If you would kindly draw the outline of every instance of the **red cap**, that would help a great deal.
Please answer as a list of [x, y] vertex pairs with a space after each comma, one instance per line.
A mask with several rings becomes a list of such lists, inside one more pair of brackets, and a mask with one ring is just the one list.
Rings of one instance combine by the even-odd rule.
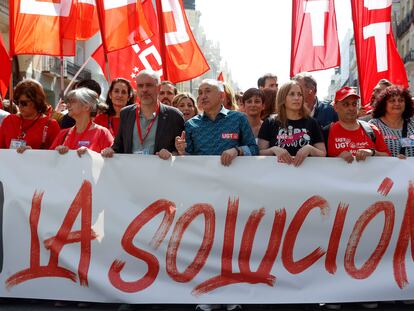
[[359, 98], [361, 97], [357, 94], [355, 89], [350, 87], [343, 87], [337, 91], [335, 97], [335, 102], [344, 100], [346, 98], [350, 96], [355, 96]]

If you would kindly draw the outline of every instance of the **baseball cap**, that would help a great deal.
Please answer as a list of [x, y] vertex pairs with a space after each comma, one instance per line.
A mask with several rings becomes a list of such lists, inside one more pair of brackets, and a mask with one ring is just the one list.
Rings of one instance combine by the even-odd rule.
[[343, 87], [337, 91], [335, 97], [335, 102], [344, 100], [346, 98], [350, 96], [355, 96], [359, 98], [361, 97], [357, 94], [355, 89], [351, 87]]

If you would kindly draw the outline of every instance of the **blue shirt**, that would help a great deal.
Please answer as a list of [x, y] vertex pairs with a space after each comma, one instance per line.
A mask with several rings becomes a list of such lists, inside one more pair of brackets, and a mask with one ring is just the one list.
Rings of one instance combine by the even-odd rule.
[[213, 121], [204, 114], [196, 116], [189, 120], [185, 123], [186, 141], [187, 145], [186, 152], [192, 155], [220, 155], [226, 150], [236, 147], [242, 148], [244, 155], [258, 155], [258, 148], [251, 128], [245, 115], [239, 112], [228, 110], [223, 107]]

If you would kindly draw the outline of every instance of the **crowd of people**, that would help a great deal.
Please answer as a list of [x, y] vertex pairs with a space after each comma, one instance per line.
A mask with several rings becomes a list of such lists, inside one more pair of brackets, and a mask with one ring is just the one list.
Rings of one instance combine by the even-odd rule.
[[[238, 156], [277, 156], [278, 162], [298, 167], [309, 157], [338, 157], [349, 163], [365, 160], [370, 157], [391, 156], [403, 159], [414, 155], [414, 134], [413, 103], [409, 91], [386, 80], [379, 81], [372, 94], [372, 101], [362, 108], [355, 88], [343, 87], [338, 90], [332, 103], [317, 98], [317, 82], [310, 73], [300, 73], [279, 87], [276, 75], [267, 74], [258, 79], [257, 88], [250, 88], [244, 92], [235, 94], [230, 85], [214, 79], [204, 79], [199, 86], [197, 99], [192, 94], [178, 92], [176, 86], [168, 81], [161, 81], [159, 75], [153, 71], [143, 70], [136, 77], [136, 92], [128, 80], [121, 78], [114, 79], [111, 83], [104, 103], [100, 101], [101, 87], [97, 82], [90, 80], [81, 81], [53, 108], [46, 101], [45, 93], [40, 83], [31, 79], [26, 79], [18, 83], [14, 90], [14, 102], [3, 101], [3, 107], [10, 111], [0, 110], [0, 149], [15, 149], [19, 154], [28, 149], [50, 149], [62, 154], [75, 149], [80, 157], [89, 149], [109, 158], [118, 153], [125, 153], [141, 155], [156, 155], [165, 161], [172, 156], [201, 155], [218, 155], [223, 166], [230, 166]], [[207, 311], [215, 307], [210, 305], [198, 305], [199, 309]], [[227, 305], [227, 310], [241, 309], [240, 305]], [[334, 310], [338, 305], [328, 305]]]
[[350, 163], [355, 160], [360, 162], [371, 156], [392, 156], [403, 159], [414, 155], [414, 128], [412, 99], [409, 91], [382, 79], [373, 90], [371, 102], [362, 108], [355, 88], [343, 87], [338, 90], [332, 103], [319, 100], [317, 96], [317, 81], [308, 73], [300, 73], [279, 87], [276, 75], [267, 74], [259, 78], [257, 88], [251, 88], [242, 93], [235, 94], [230, 85], [213, 79], [204, 79], [198, 89], [197, 100], [192, 94], [178, 92], [176, 86], [168, 81], [161, 81], [155, 72], [144, 70], [136, 76], [136, 92], [127, 79], [117, 78], [112, 81], [104, 103], [100, 101], [101, 87], [95, 80], [82, 80], [60, 101], [55, 109], [47, 103], [45, 93], [40, 83], [31, 79], [21, 80], [14, 89], [14, 102], [3, 101], [10, 113], [0, 109], [0, 148], [9, 148], [21, 153], [28, 149], [51, 149], [63, 154], [70, 150], [76, 150], [80, 156], [89, 149], [100, 153], [105, 157], [112, 157], [114, 153], [127, 153], [147, 155], [154, 154], [165, 160], [174, 155], [219, 155], [223, 165], [230, 165], [236, 157], [254, 155], [277, 156], [279, 162], [300, 166], [307, 157], [339, 157]]

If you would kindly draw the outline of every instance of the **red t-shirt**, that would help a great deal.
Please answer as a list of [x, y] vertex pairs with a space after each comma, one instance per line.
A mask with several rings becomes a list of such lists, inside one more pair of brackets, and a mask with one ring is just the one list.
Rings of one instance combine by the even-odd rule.
[[62, 145], [67, 146], [70, 150], [75, 150], [83, 146], [84, 146], [96, 152], [100, 153], [102, 149], [112, 146], [113, 142], [113, 137], [109, 130], [99, 125], [95, 124], [95, 128], [89, 129], [82, 133], [76, 133], [75, 127], [70, 128], [61, 130], [54, 141], [50, 148], [53, 151], [57, 146]]
[[16, 139], [24, 140], [27, 146], [29, 146], [34, 149], [48, 149], [54, 140], [60, 129], [58, 122], [45, 116], [42, 116], [36, 120], [27, 120], [22, 118], [17, 114], [12, 114], [4, 118], [0, 130], [0, 148], [6, 149], [10, 148], [10, 146], [12, 139], [18, 140]]
[[96, 116], [94, 120], [94, 123], [102, 126], [110, 130], [111, 134], [115, 137], [117, 134], [119, 126], [120, 119], [119, 117], [109, 116], [106, 114], [100, 114]]
[[349, 151], [355, 156], [357, 150], [362, 149], [374, 149], [380, 152], [386, 152], [390, 155], [388, 148], [380, 131], [375, 125], [369, 124], [373, 130], [376, 137], [375, 144], [361, 126], [356, 130], [348, 130], [342, 127], [340, 123], [336, 121], [331, 127], [329, 131], [328, 144], [328, 157], [336, 157], [344, 151]]

